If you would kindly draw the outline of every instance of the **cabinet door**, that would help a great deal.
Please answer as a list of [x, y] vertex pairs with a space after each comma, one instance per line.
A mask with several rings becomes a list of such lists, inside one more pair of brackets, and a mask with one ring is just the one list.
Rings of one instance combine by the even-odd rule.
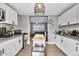
[[58, 25], [63, 26], [63, 25], [67, 25], [67, 15], [66, 14], [68, 13], [65, 13], [60, 16], [59, 17], [58, 21]]
[[77, 5], [78, 9], [77, 8], [78, 15], [77, 13], [78, 17], [78, 24], [79, 22], [79, 4]]
[[17, 12], [16, 12], [11, 8], [7, 5], [6, 4], [5, 13], [5, 22], [4, 23], [15, 25], [19, 24], [18, 23], [17, 18]]
[[76, 24], [77, 22], [77, 6], [75, 6], [73, 7], [69, 10], [71, 14], [69, 15], [71, 15], [70, 24]]
[[56, 35], [55, 39], [56, 37], [56, 44], [60, 49], [60, 36]]
[[15, 38], [13, 42], [12, 51], [12, 56], [16, 55], [18, 51], [18, 39]]
[[13, 17], [12, 13], [12, 9], [8, 6], [6, 4], [6, 8], [5, 12], [6, 10], [5, 15], [6, 13], [5, 18], [5, 23], [12, 24], [12, 19], [13, 19], [12, 15]]
[[14, 12], [13, 16], [14, 14], [13, 18], [15, 19], [13, 19], [14, 23], [14, 25], [18, 25], [18, 21], [17, 12], [14, 11]]
[[61, 17], [59, 15], [58, 20], [58, 26], [61, 26], [60, 20], [61, 22]]
[[63, 44], [63, 49], [62, 47], [63, 51], [67, 54], [66, 55], [72, 56], [76, 56], [77, 55], [76, 50], [76, 48], [73, 40], [68, 38], [64, 38], [63, 42], [62, 46]]
[[67, 25], [67, 18], [66, 20], [67, 13], [64, 13], [62, 16], [62, 21], [61, 19], [62, 24], [61, 22], [62, 25]]
[[56, 43], [56, 37], [54, 33], [52, 39], [52, 40], [55, 45]]
[[4, 56], [4, 49], [5, 45], [4, 44], [0, 44], [0, 56]]
[[58, 22], [58, 26], [62, 26], [63, 21], [63, 17], [62, 19], [63, 15], [61, 15], [60, 17], [59, 15]]
[[6, 44], [4, 48], [4, 56], [12, 56], [12, 53], [13, 49], [12, 51], [13, 45], [13, 41], [11, 40], [7, 42], [6, 43]]
[[18, 52], [21, 48], [22, 50], [22, 36], [21, 36], [17, 38], [18, 40]]
[[22, 37], [21, 36], [16, 38], [15, 39], [13, 43], [13, 46], [12, 51], [13, 49], [12, 56], [13, 56], [17, 54], [22, 48]]
[[17, 25], [18, 23], [17, 16], [17, 12], [13, 10], [11, 10], [11, 14], [12, 22], [13, 25]]
[[79, 55], [79, 42], [75, 42], [74, 45], [75, 43], [75, 47], [76, 51], [78, 57]]

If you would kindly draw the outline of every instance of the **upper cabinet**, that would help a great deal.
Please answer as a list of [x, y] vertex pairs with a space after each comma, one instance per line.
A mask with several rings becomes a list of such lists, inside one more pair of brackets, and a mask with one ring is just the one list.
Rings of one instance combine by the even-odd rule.
[[78, 5], [77, 5], [73, 7], [60, 16], [59, 15], [58, 22], [58, 26], [69, 25], [70, 24], [74, 24], [78, 23]]
[[0, 23], [5, 23], [14, 25], [18, 25], [17, 12], [8, 6], [8, 5], [1, 3], [0, 6], [0, 8], [5, 10], [5, 21], [0, 21]]
[[78, 5], [78, 9], [77, 7], [78, 11], [77, 9], [78, 16], [76, 17], [78, 17], [78, 21], [77, 21], [79, 24], [79, 3]]
[[70, 24], [76, 24], [77, 22], [77, 6], [75, 6], [69, 10], [70, 14]]
[[0, 3], [0, 8], [5, 10], [6, 9], [6, 5], [2, 3]]

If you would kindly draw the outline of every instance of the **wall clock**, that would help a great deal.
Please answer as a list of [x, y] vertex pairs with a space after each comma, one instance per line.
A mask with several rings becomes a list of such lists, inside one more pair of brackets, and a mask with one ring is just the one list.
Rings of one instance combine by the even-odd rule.
[[53, 20], [51, 19], [49, 19], [48, 23], [51, 24], [53, 24]]

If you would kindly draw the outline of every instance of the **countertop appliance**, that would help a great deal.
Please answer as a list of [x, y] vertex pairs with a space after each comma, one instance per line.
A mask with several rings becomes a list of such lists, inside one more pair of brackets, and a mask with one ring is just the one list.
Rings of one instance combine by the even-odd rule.
[[0, 38], [10, 37], [8, 36], [10, 36], [8, 32], [7, 34], [7, 30], [6, 27], [1, 27], [0, 30]]
[[22, 31], [20, 30], [14, 30], [14, 34], [16, 35], [19, 34], [17, 35], [22, 34]]
[[78, 31], [77, 30], [73, 30], [71, 33], [72, 36], [78, 36]]
[[0, 8], [0, 21], [4, 21], [5, 19], [5, 10], [4, 10]]

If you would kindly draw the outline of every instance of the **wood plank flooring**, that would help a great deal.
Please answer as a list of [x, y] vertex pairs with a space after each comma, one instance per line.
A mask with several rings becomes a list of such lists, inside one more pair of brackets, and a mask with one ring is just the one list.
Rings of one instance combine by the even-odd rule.
[[65, 56], [65, 54], [54, 44], [47, 44], [45, 50], [45, 52], [46, 56]]
[[[47, 44], [45, 48], [45, 56], [65, 56], [65, 54], [54, 44]], [[32, 56], [32, 45], [27, 45], [26, 47], [19, 52], [16, 56]]]

